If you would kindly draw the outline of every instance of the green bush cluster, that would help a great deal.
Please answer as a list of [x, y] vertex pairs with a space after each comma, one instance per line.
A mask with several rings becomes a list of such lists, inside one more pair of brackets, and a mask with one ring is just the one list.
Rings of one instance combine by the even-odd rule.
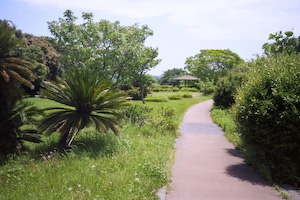
[[209, 95], [213, 93], [214, 93], [215, 88], [214, 81], [215, 80], [208, 80], [210, 79], [206, 77], [204, 81], [202, 80], [200, 80], [198, 84], [197, 85], [197, 86], [201, 92], [203, 92], [204, 95]]
[[190, 93], [183, 93], [180, 95], [184, 98], [193, 98], [193, 95]]
[[[128, 95], [131, 97], [132, 97], [133, 100], [141, 100], [141, 94], [140, 87], [135, 87], [132, 85], [130, 85], [128, 90], [127, 91]], [[144, 93], [143, 94], [144, 98], [149, 94], [151, 93], [151, 89], [149, 87], [145, 87], [144, 89]]]
[[173, 92], [179, 92], [181, 90], [177, 87], [174, 87], [173, 90]]
[[300, 128], [300, 55], [282, 56], [275, 57], [268, 57], [260, 61], [250, 77], [248, 82], [243, 85], [238, 91], [233, 108], [233, 114], [239, 130], [243, 144], [243, 149], [246, 160], [251, 163], [268, 179], [276, 182], [292, 184], [299, 188], [300, 184], [300, 150], [299, 146], [300, 142], [300, 136], [299, 132]]
[[155, 128], [158, 133], [171, 133], [175, 135], [177, 131], [179, 123], [174, 119], [175, 113], [175, 109], [172, 107], [167, 106], [163, 106], [155, 110], [152, 108], [146, 105], [132, 105], [132, 106], [125, 110], [124, 109], [124, 114], [126, 117], [124, 120], [125, 123], [134, 124], [138, 126], [139, 128], [143, 128], [144, 124]]
[[229, 72], [226, 76], [222, 77], [217, 81], [213, 98], [214, 101], [216, 106], [220, 106], [227, 109], [231, 107], [234, 103], [234, 97], [236, 93], [237, 90], [247, 78], [247, 76], [246, 72], [248, 71], [248, 67], [244, 66], [245, 67], [240, 67], [236, 68]]
[[182, 88], [181, 86], [181, 89], [176, 86], [174, 87], [170, 85], [164, 85], [160, 86], [158, 85], [152, 90], [155, 92], [180, 92], [178, 91], [185, 92], [198, 92], [198, 89], [196, 88], [188, 88], [183, 86]]
[[147, 96], [144, 100], [144, 101], [159, 102], [167, 102], [168, 100], [168, 98], [164, 96]]
[[188, 88], [184, 87], [179, 90], [182, 92], [198, 92], [198, 89], [196, 88]]
[[178, 94], [174, 94], [167, 97], [171, 100], [180, 100], [184, 97], [183, 96], [177, 93]]

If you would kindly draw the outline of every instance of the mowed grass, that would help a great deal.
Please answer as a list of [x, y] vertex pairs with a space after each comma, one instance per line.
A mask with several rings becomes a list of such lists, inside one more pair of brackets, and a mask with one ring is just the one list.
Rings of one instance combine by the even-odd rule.
[[[49, 137], [43, 137], [44, 142], [40, 144], [25, 143], [26, 150], [17, 155], [12, 155], [8, 161], [0, 167], [0, 199], [98, 199], [159, 199], [155, 194], [158, 189], [170, 182], [169, 178], [173, 161], [175, 135], [156, 133], [152, 126], [139, 128], [133, 125], [128, 124], [124, 124], [119, 129], [121, 133], [117, 136], [110, 132], [106, 134], [99, 133], [92, 127], [81, 131], [75, 140], [71, 150], [67, 150], [63, 152], [59, 152], [55, 149], [59, 139], [59, 134], [54, 134]], [[170, 100], [167, 102], [148, 102], [145, 104], [157, 109], [163, 106], [171, 106], [175, 108], [176, 118], [179, 122], [189, 106], [208, 99], [211, 97], [200, 96], [196, 98], [177, 100]], [[32, 102], [37, 106], [41, 108], [52, 106], [61, 106], [54, 102], [44, 99], [32, 98], [27, 100]], [[142, 104], [138, 101], [133, 101], [132, 104]], [[159, 93], [159, 95], [166, 95], [168, 94]]]

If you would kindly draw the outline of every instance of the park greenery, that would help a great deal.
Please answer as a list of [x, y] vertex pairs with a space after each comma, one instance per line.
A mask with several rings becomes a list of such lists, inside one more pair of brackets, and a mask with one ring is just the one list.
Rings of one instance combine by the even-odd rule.
[[257, 171], [261, 173], [266, 180], [273, 183], [290, 184], [298, 188], [300, 187], [299, 142], [300, 115], [299, 114], [300, 106], [299, 102], [300, 92], [299, 81], [300, 69], [299, 38], [292, 37], [293, 32], [286, 32], [284, 37], [281, 32], [270, 35], [270, 40], [276, 40], [272, 43], [267, 43], [262, 47], [265, 51], [265, 55], [259, 56], [254, 60], [248, 62], [241, 68], [236, 68], [223, 77], [218, 80], [214, 97], [216, 107], [212, 112], [212, 116], [217, 123], [224, 129], [227, 136], [237, 147], [245, 157], [247, 163], [251, 164]]
[[[211, 114], [214, 121], [222, 127], [226, 136], [241, 152], [247, 161], [271, 183], [291, 184], [299, 189], [300, 185], [299, 145], [300, 141], [299, 129], [300, 119], [300, 37], [296, 38], [292, 32], [270, 34], [269, 40], [274, 41], [263, 45], [264, 54], [246, 62], [237, 54], [229, 50], [206, 49], [186, 59], [184, 69], [171, 69], [164, 72], [158, 81], [146, 73], [160, 63], [158, 57], [158, 48], [144, 46], [146, 39], [154, 34], [147, 25], [122, 26], [120, 22], [112, 22], [105, 20], [94, 22], [92, 13], [82, 13], [82, 24], [76, 24], [76, 17], [71, 10], [66, 10], [63, 17], [48, 23], [49, 29], [53, 37], [38, 37], [28, 34], [24, 34], [10, 21], [0, 19], [0, 162], [0, 196], [6, 198], [21, 199], [157, 199], [156, 191], [170, 182], [170, 174], [174, 152], [174, 140], [179, 135], [178, 128], [185, 112], [191, 105], [213, 98], [215, 104]], [[191, 82], [189, 87], [172, 79], [187, 74], [197, 77], [198, 81]]]

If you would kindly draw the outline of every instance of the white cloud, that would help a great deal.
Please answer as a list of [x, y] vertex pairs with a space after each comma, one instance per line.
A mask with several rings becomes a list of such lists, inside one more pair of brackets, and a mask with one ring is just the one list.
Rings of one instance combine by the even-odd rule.
[[299, 0], [288, 0], [284, 1], [280, 0], [206, 0], [83, 0], [18, 0], [26, 2], [32, 5], [57, 7], [67, 9], [77, 9], [99, 11], [113, 15], [139, 19], [144, 18], [163, 17], [167, 17], [169, 23], [174, 25], [181, 26], [190, 37], [205, 39], [255, 39], [266, 38], [268, 33], [272, 31], [285, 30], [289, 30], [292, 28], [300, 27], [300, 23], [298, 19], [300, 18], [300, 4]]

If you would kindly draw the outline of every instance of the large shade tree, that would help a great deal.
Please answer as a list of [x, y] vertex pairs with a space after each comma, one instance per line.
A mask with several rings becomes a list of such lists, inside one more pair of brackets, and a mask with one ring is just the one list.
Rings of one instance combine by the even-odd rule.
[[45, 111], [50, 111], [52, 112], [43, 119], [40, 127], [42, 131], [49, 135], [55, 132], [60, 132], [61, 136], [61, 139], [59, 143], [60, 147], [65, 148], [70, 145], [76, 136], [84, 127], [88, 127], [94, 124], [98, 131], [104, 133], [108, 130], [112, 130], [113, 132], [118, 133], [116, 126], [120, 122], [119, 120], [122, 116], [119, 110], [120, 109], [127, 105], [125, 101], [125, 94], [116, 89], [108, 89], [109, 85], [108, 82], [104, 81], [106, 79], [100, 77], [96, 74], [87, 69], [80, 70], [75, 68], [73, 71], [69, 71], [65, 76], [65, 80], [58, 78], [57, 82], [51, 81], [45, 82], [44, 89], [41, 90], [41, 96], [55, 101], [66, 106], [46, 108]]
[[93, 22], [93, 13], [82, 13], [82, 16], [84, 23], [78, 25], [75, 23], [77, 18], [71, 10], [66, 10], [63, 18], [61, 18], [57, 21], [48, 22], [50, 32], [54, 37], [56, 45], [62, 56], [62, 60], [66, 68], [69, 68], [74, 66], [82, 68], [88, 67], [118, 83], [128, 75], [128, 70], [131, 66], [130, 64], [135, 57], [140, 48], [143, 48], [145, 41], [149, 36], [153, 35], [153, 31], [146, 26], [141, 26], [137, 24], [130, 26], [121, 26], [119, 21], [113, 23], [106, 20], [102, 20], [98, 22]]
[[206, 79], [204, 78], [209, 78], [210, 80], [214, 79], [218, 79], [218, 77], [223, 76], [227, 73], [227, 71], [244, 62], [242, 58], [240, 58], [238, 54], [234, 53], [228, 49], [226, 50], [200, 50], [200, 53], [193, 56], [187, 58], [185, 64], [185, 69], [192, 73], [190, 74], [204, 80]]

